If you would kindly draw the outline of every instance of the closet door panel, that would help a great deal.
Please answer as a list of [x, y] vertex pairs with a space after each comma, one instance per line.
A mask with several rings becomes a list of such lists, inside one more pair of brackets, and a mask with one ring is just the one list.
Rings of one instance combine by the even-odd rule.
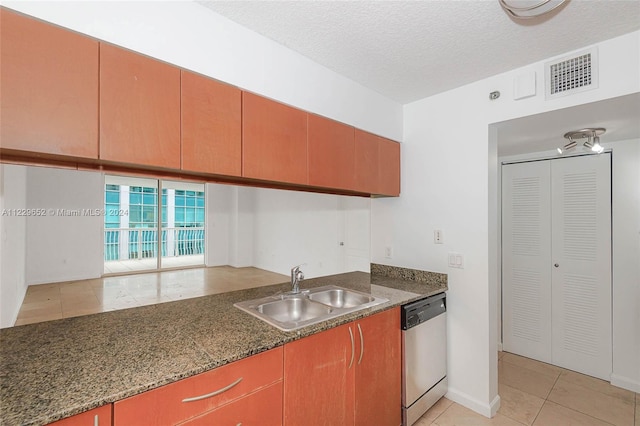
[[554, 364], [609, 381], [612, 365], [611, 316], [611, 194], [610, 154], [595, 156], [568, 158], [552, 162], [552, 249], [553, 254], [552, 283], [552, 316], [553, 330], [552, 343]]
[[546, 161], [506, 165], [502, 167], [502, 197], [503, 209], [502, 218], [503, 228], [502, 233], [503, 325], [503, 347], [505, 351], [551, 363], [551, 247], [550, 164]]

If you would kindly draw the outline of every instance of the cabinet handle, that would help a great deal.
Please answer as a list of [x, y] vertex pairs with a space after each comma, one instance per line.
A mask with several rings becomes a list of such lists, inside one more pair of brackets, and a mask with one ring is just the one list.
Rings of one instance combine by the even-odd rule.
[[99, 415], [96, 414], [94, 417], [94, 426], [99, 426]]
[[364, 349], [364, 340], [362, 330], [360, 326], [360, 324], [357, 324], [360, 336], [361, 350], [360, 356], [358, 362], [358, 364], [359, 366], [363, 357]]
[[351, 358], [350, 363], [348, 367], [348, 369], [350, 369], [353, 363], [354, 359], [355, 348], [354, 339], [353, 333], [350, 326], [348, 327], [351, 341]]
[[197, 401], [212, 397], [227, 391], [235, 386], [240, 383], [243, 379], [244, 378], [240, 377], [234, 382], [220, 389], [215, 391], [208, 394], [203, 395], [194, 397], [186, 398], [181, 401], [184, 403]]

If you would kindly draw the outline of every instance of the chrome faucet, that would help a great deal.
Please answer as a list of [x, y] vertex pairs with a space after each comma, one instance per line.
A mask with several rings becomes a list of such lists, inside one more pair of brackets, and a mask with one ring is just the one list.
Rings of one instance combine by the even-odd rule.
[[300, 269], [301, 265], [302, 266], [306, 264], [302, 264], [297, 266], [296, 266], [291, 269], [291, 284], [292, 286], [291, 293], [296, 294], [300, 292], [300, 288], [299, 287], [300, 283], [304, 278], [304, 274]]

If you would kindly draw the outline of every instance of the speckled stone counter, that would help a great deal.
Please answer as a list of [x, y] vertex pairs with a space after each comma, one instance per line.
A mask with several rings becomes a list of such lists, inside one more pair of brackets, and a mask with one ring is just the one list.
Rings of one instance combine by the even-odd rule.
[[372, 275], [356, 272], [306, 280], [302, 284], [303, 288], [335, 285], [390, 299], [387, 303], [307, 327], [294, 332], [283, 332], [234, 307], [233, 303], [272, 295], [290, 289], [288, 284], [268, 286], [155, 305], [21, 326], [0, 330], [0, 425], [42, 425], [182, 379], [298, 339], [420, 298], [447, 290], [446, 278], [423, 281], [408, 280], [376, 274]]

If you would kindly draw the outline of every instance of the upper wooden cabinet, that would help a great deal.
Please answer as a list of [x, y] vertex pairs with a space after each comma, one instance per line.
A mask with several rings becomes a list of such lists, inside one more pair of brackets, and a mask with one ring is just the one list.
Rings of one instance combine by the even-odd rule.
[[98, 155], [98, 42], [82, 35], [21, 15], [4, 8], [0, 8], [0, 143], [2, 148], [43, 153], [96, 159]]
[[183, 170], [234, 176], [241, 176], [241, 157], [242, 149], [241, 126], [242, 115], [241, 102], [241, 90], [237, 88], [188, 71], [183, 70], [181, 77], [181, 154]]
[[243, 177], [272, 181], [299, 184], [307, 184], [308, 180], [307, 155], [307, 112], [246, 92], [243, 92], [243, 118], [242, 122], [243, 132]]
[[355, 190], [371, 194], [376, 194], [379, 185], [378, 180], [379, 174], [378, 170], [379, 164], [378, 136], [368, 133], [355, 128]]
[[378, 145], [378, 189], [377, 193], [381, 195], [395, 196], [399, 196], [400, 192], [400, 144], [396, 142], [383, 138], [379, 138]]
[[117, 162], [176, 169], [180, 169], [180, 69], [142, 55], [122, 49], [112, 45], [100, 43], [100, 159]]
[[309, 185], [340, 189], [354, 189], [355, 183], [355, 151], [354, 128], [350, 126], [313, 114], [308, 115], [308, 151]]
[[332, 120], [291, 107], [137, 53], [63, 29], [0, 7], [0, 156], [11, 161], [48, 164], [63, 161], [81, 164], [95, 164], [132, 170], [153, 169], [175, 173], [213, 175], [230, 182], [298, 189], [305, 185], [316, 191], [398, 196], [400, 191], [400, 144]]

